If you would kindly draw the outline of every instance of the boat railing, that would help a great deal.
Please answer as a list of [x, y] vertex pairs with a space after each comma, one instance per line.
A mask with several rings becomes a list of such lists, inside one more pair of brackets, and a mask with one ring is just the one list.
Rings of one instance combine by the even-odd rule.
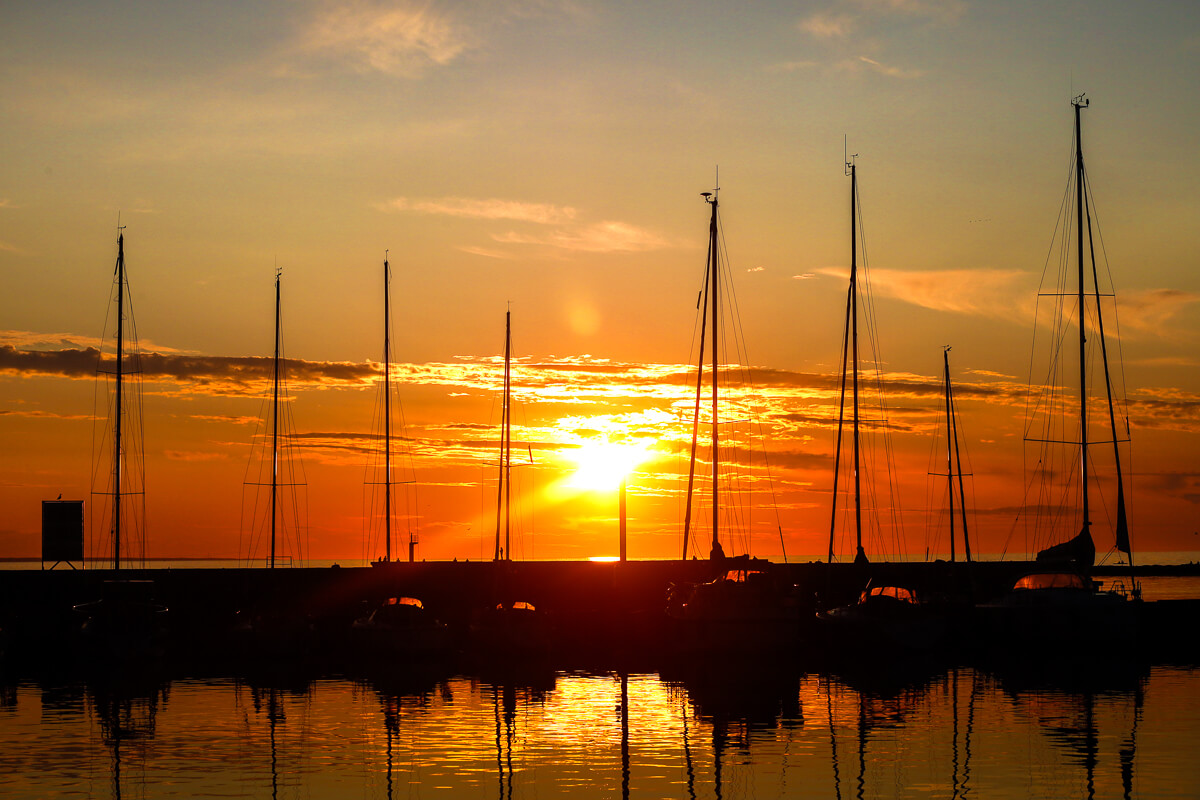
[[[1108, 583], [1107, 588], [1102, 589], [1104, 591], [1111, 594], [1117, 595], [1125, 599], [1141, 599], [1141, 588], [1136, 581], [1131, 580], [1128, 585], [1124, 579], [1117, 579]], [[1097, 590], [1101, 590], [1101, 581], [1094, 581]]]

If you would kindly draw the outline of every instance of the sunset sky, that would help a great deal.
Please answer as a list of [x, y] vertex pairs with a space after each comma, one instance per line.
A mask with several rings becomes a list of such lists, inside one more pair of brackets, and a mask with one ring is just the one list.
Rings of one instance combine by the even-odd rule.
[[[148, 556], [246, 557], [245, 481], [270, 376], [274, 270], [280, 268], [294, 429], [305, 468], [308, 558], [377, 558], [383, 551], [367, 520], [382, 352], [382, 259], [392, 261], [393, 357], [405, 422], [405, 512], [419, 536], [418, 559], [491, 557], [505, 311], [513, 313], [514, 558], [579, 558], [617, 553], [617, 493], [601, 465], [615, 457], [637, 460], [628, 479], [631, 558], [679, 557], [694, 387], [696, 304], [704, 273], [709, 210], [700, 197], [719, 177], [722, 227], [744, 350], [728, 353], [750, 385], [729, 384], [726, 434], [739, 454], [757, 450], [739, 483], [749, 525], [725, 549], [772, 557], [823, 554], [828, 546], [837, 390], [850, 245], [845, 147], [855, 154], [903, 533], [885, 526], [866, 546], [871, 558], [946, 552], [945, 495], [936, 459], [943, 347], [949, 344], [971, 481], [973, 550], [1021, 558], [1038, 547], [1026, 528], [1023, 436], [1036, 300], [1072, 164], [1072, 96], [1087, 92], [1083, 139], [1099, 229], [1116, 288], [1132, 440], [1131, 533], [1136, 551], [1200, 550], [1200, 274], [1200, 91], [1200, 11], [1193, 2], [979, 3], [956, 0], [837, 0], [809, 3], [287, 2], [5, 4], [0, 17], [0, 510], [0, 557], [38, 555], [41, 500], [93, 498], [97, 361], [121, 226], [142, 352]], [[1094, 517], [1098, 552], [1112, 547], [1108, 519]], [[91, 553], [106, 532], [88, 530]]]

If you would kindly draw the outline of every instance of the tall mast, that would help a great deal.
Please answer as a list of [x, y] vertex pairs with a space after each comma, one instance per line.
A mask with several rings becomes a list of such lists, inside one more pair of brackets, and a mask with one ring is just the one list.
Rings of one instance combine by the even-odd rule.
[[[494, 555], [494, 560], [511, 560], [510, 509], [509, 505], [511, 476], [510, 465], [511, 434], [510, 413], [511, 310], [506, 312], [505, 361], [503, 381], [499, 478], [497, 494], [497, 516]], [[501, 548], [501, 528], [504, 532], [504, 547]]]
[[[1090, 208], [1086, 203], [1086, 177], [1080, 191], [1084, 196], [1084, 208], [1086, 215], [1088, 235], [1088, 248], [1090, 255], [1094, 294], [1097, 312], [1097, 330], [1100, 340], [1110, 428], [1112, 437], [1117, 488], [1117, 500], [1115, 540], [1115, 548], [1126, 553], [1129, 558], [1129, 563], [1132, 573], [1133, 563], [1132, 549], [1129, 534], [1124, 490], [1123, 473], [1119, 446], [1120, 440], [1117, 431], [1114, 406], [1112, 381], [1108, 359], [1100, 292], [1091, 222]], [[1135, 595], [1141, 595], [1133, 575], [1131, 581]]]
[[[386, 250], [383, 273], [384, 281], [384, 360], [385, 364], [384, 379], [385, 474], [385, 561], [391, 562], [392, 503], [391, 434], [390, 395], [390, 277], [388, 260]], [[412, 558], [412, 551], [410, 547], [410, 561]]]
[[505, 475], [504, 487], [505, 495], [505, 560], [511, 560], [511, 365], [511, 325], [510, 321], [511, 311], [506, 311], [506, 334], [504, 388], [504, 451], [503, 456]]
[[956, 559], [954, 529], [954, 463], [953, 456], [956, 443], [954, 436], [953, 411], [951, 399], [951, 387], [948, 354], [951, 348], [947, 347], [943, 350], [944, 362], [944, 385], [946, 416], [947, 477], [948, 485], [950, 532], [950, 560], [952, 564]]
[[852, 306], [853, 284], [847, 292], [846, 317], [846, 334], [843, 338], [843, 346], [842, 371], [839, 400], [839, 415], [835, 447], [834, 474], [831, 508], [831, 517], [828, 556], [828, 563], [832, 563], [834, 556], [834, 542], [836, 529], [837, 511], [837, 505], [845, 415], [845, 404], [847, 377], [847, 365], [849, 342], [849, 323]]
[[718, 199], [719, 187], [716, 187], [710, 197], [705, 193], [706, 200], [711, 206], [710, 231], [710, 278], [709, 289], [711, 304], [711, 316], [712, 428], [711, 432], [712, 446], [712, 537], [710, 557], [715, 559], [724, 555], [719, 538], [719, 432], [718, 405], [719, 363], [718, 342], [719, 334], [718, 329], [719, 243], [718, 220]]
[[118, 244], [118, 256], [116, 268], [118, 281], [118, 304], [116, 350], [115, 401], [113, 465], [113, 526], [112, 530], [113, 544], [113, 569], [120, 569], [121, 509], [122, 487], [122, 457], [123, 453], [122, 428], [123, 384], [123, 333], [125, 270], [123, 250], [123, 233], [119, 233]]
[[861, 480], [860, 457], [859, 367], [859, 357], [857, 315], [857, 191], [856, 165], [852, 160], [850, 166], [851, 188], [851, 253], [850, 302], [851, 348], [853, 392], [853, 461], [855, 512], [856, 550], [855, 563], [865, 563], [867, 559], [862, 544]]
[[947, 385], [949, 401], [952, 414], [951, 418], [952, 422], [950, 431], [952, 435], [955, 462], [957, 463], [957, 475], [960, 504], [960, 508], [962, 527], [962, 535], [964, 546], [964, 556], [967, 563], [972, 561], [966, 512], [966, 500], [963, 482], [963, 474], [961, 456], [957, 432], [957, 416], [954, 411], [955, 407], [953, 396], [953, 386], [949, 379], [948, 362], [947, 356]]
[[1084, 166], [1081, 141], [1081, 111], [1088, 103], [1081, 94], [1073, 100], [1075, 124], [1076, 157], [1077, 241], [1078, 271], [1077, 292], [1080, 396], [1079, 401], [1080, 429], [1080, 461], [1082, 500], [1082, 533], [1090, 533], [1087, 404], [1085, 283], [1084, 260]]
[[275, 279], [275, 337], [273, 363], [272, 426], [272, 452], [271, 497], [270, 507], [271, 515], [270, 529], [271, 533], [270, 568], [275, 568], [276, 546], [276, 529], [279, 461], [279, 418], [280, 359], [281, 325], [280, 281], [281, 271], [277, 269]]
[[707, 308], [706, 299], [708, 279], [713, 243], [710, 236], [708, 253], [706, 255], [706, 270], [704, 278], [704, 292], [698, 297], [697, 306], [701, 313], [701, 322], [696, 387], [696, 398], [694, 410], [691, 451], [684, 523], [682, 556], [683, 560], [687, 560], [692, 513], [695, 476], [695, 465], [699, 433], [700, 408], [702, 396], [702, 385], [704, 369], [705, 342], [707, 318]]

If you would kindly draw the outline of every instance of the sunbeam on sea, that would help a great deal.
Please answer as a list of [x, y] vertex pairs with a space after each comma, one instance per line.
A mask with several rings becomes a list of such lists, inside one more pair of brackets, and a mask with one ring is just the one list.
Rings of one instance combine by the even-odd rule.
[[78, 679], [48, 676], [6, 684], [0, 696], [0, 795], [11, 798], [206, 797], [339, 798], [556, 796], [569, 790], [574, 798], [656, 797], [1185, 798], [1200, 792], [1200, 767], [1193, 756], [1200, 742], [1200, 673], [1192, 665], [1122, 665], [1093, 670], [1080, 658], [1057, 670], [962, 667], [868, 669], [842, 674], [696, 664], [668, 673], [520, 670], [504, 676], [391, 673], [368, 676], [163, 677], [143, 674]]

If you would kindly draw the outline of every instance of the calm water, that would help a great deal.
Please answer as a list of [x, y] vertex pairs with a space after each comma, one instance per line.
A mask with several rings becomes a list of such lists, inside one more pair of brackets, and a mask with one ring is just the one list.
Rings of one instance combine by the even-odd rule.
[[760, 666], [740, 670], [718, 669], [677, 675], [556, 672], [495, 681], [469, 676], [255, 680], [227, 678], [24, 681], [7, 685], [0, 696], [0, 798], [167, 797], [276, 798], [553, 797], [728, 798], [761, 797], [870, 798], [1190, 798], [1200, 795], [1200, 669], [1174, 666], [1112, 668], [1081, 675], [1076, 668], [1036, 675], [968, 668], [946, 668], [862, 681], [843, 675], [766, 671]]

